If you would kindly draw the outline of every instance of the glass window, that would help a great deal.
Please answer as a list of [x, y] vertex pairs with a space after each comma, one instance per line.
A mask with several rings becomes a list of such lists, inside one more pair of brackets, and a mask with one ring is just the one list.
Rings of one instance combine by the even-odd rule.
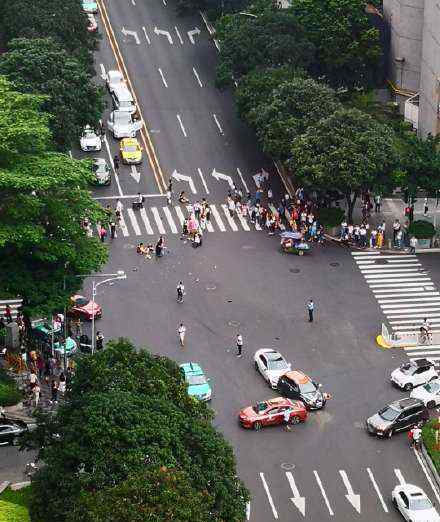
[[385, 420], [388, 421], [392, 421], [396, 420], [399, 416], [400, 412], [397, 410], [391, 407], [386, 407], [378, 412], [379, 416]]
[[411, 498], [410, 509], [415, 510], [424, 510], [431, 509], [432, 505], [429, 499], [420, 495], [420, 497], [416, 497], [414, 494]]

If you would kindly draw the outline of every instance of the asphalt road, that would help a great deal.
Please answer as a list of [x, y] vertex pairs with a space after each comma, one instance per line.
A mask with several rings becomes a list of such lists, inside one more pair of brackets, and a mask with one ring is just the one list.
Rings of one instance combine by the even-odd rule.
[[[97, 325], [107, 339], [124, 335], [140, 345], [179, 361], [199, 361], [212, 381], [215, 423], [234, 447], [240, 475], [251, 491], [250, 519], [255, 522], [334, 519], [339, 521], [368, 520], [399, 520], [390, 503], [390, 491], [401, 479], [421, 486], [434, 498], [403, 434], [385, 442], [367, 436], [362, 425], [366, 417], [391, 400], [403, 396], [388, 384], [389, 372], [406, 358], [401, 351], [380, 351], [373, 341], [383, 317], [371, 292], [348, 252], [331, 244], [302, 258], [280, 255], [277, 239], [235, 220], [231, 224], [221, 206], [229, 183], [223, 179], [217, 181], [211, 174], [213, 169], [230, 176], [237, 185], [254, 189], [252, 175], [263, 167], [273, 172], [267, 159], [259, 151], [254, 137], [239, 120], [229, 92], [221, 93], [213, 87], [216, 52], [199, 17], [177, 18], [172, 6], [164, 1], [111, 1], [104, 3], [166, 179], [175, 171], [191, 177], [197, 192], [192, 199], [206, 197], [217, 206], [219, 220], [213, 215], [213, 232], [205, 234], [203, 247], [197, 250], [178, 238], [179, 212], [156, 196], [149, 200], [144, 213], [124, 212], [124, 223], [112, 245], [110, 260], [104, 271], [126, 270], [127, 280], [100, 287], [97, 299], [105, 313]], [[276, 346], [295, 366], [317, 379], [334, 398], [322, 412], [311, 413], [307, 422], [286, 433], [280, 426], [253, 433], [239, 428], [236, 413], [243, 407], [274, 395], [253, 368], [253, 351], [266, 346]], [[114, 179], [111, 188], [96, 190], [95, 196], [160, 192], [152, 170], [145, 157], [139, 184], [122, 168], [118, 186]], [[153, 240], [161, 233], [166, 233], [169, 253], [161, 259], [146, 261], [135, 253], [136, 242]], [[115, 62], [106, 35], [96, 56], [98, 71], [114, 68]], [[315, 324], [307, 323], [305, 303], [312, 296], [317, 307]], [[244, 358], [236, 360], [234, 342], [237, 331], [245, 337]], [[185, 282], [187, 293], [184, 304], [175, 303], [175, 286], [180, 279]], [[187, 326], [187, 347], [179, 349], [176, 329], [181, 321]], [[305, 498], [305, 517], [290, 499], [298, 495]], [[189, 182], [175, 183], [175, 190], [191, 192]], [[110, 156], [117, 151], [117, 142], [108, 137]], [[201, 31], [191, 44], [188, 32], [198, 27]], [[137, 32], [138, 44], [134, 35], [122, 34], [122, 29]], [[272, 176], [276, 191], [281, 194], [277, 177]], [[237, 170], [243, 174], [244, 185]]]

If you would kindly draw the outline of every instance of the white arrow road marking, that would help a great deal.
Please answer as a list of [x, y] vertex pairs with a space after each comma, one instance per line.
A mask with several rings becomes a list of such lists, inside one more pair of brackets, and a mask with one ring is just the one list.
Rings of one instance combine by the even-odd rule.
[[251, 504], [249, 500], [246, 504], [246, 519], [249, 520], [250, 520], [251, 506]]
[[213, 113], [213, 117], [216, 124], [218, 128], [221, 135], [223, 135], [224, 134], [222, 128], [216, 115], [216, 114]]
[[104, 80], [106, 80], [106, 71], [104, 66], [101, 62], [100, 66], [101, 70], [101, 78]]
[[140, 182], [140, 174], [137, 170], [135, 165], [131, 165], [131, 169], [130, 173], [134, 180], [138, 183]]
[[166, 230], [165, 229], [158, 210], [156, 207], [151, 207], [151, 211], [155, 220], [160, 234], [162, 235], [166, 234]]
[[157, 35], [162, 35], [166, 36], [171, 46], [172, 44], [173, 46], [173, 41], [169, 31], [161, 30], [159, 30], [156, 26], [154, 29], [154, 33]]
[[240, 169], [238, 168], [236, 169], [239, 175], [241, 181], [246, 192], [247, 193], [249, 193], [249, 190], [247, 185], [242, 174]]
[[146, 40], [149, 43], [147, 44], [151, 44], [151, 42], [147, 33], [145, 26], [143, 26], [142, 29], [144, 33]]
[[138, 224], [134, 211], [132, 209], [128, 208], [127, 211], [128, 214], [132, 225], [136, 235], [141, 235], [141, 231]]
[[289, 482], [292, 491], [293, 497], [290, 499], [300, 512], [304, 517], [305, 515], [305, 497], [301, 497], [298, 489], [294, 480], [293, 476], [291, 472], [286, 472], [286, 476]]
[[162, 68], [158, 68], [158, 70], [160, 74], [162, 81], [165, 87], [168, 88], [168, 85], [166, 81], [163, 73], [161, 69]]
[[194, 183], [191, 177], [186, 175], [181, 174], [174, 170], [171, 177], [179, 181], [183, 181], [189, 183], [190, 188], [193, 194], [197, 194], [196, 188]]
[[181, 116], [178, 114], [177, 113], [177, 118], [179, 122], [182, 132], [185, 137], [187, 137], [187, 134], [182, 122]]
[[184, 44], [183, 40], [177, 27], [175, 25], [175, 30], [179, 40], [182, 45]]
[[385, 503], [382, 495], [377, 483], [376, 482], [372, 472], [370, 468], [366, 468], [366, 470], [372, 483], [378, 497], [385, 512], [388, 513], [388, 509]]
[[331, 507], [327, 496], [323, 486], [320, 478], [316, 470], [313, 471], [315, 478], [320, 489], [322, 495], [327, 506], [330, 515], [334, 517], [334, 513]]
[[116, 173], [114, 166], [113, 158], [111, 154], [109, 144], [106, 136], [104, 134], [104, 141], [109, 159], [113, 169], [115, 179], [118, 187], [118, 191], [120, 196], [123, 196], [123, 194], [118, 175]]
[[188, 37], [190, 41], [194, 46], [195, 44], [195, 42], [194, 35], [198, 35], [201, 33], [200, 29], [196, 27], [196, 28], [187, 32], [188, 33]]
[[171, 229], [172, 233], [176, 234], [179, 232], [178, 231], [169, 208], [167, 207], [163, 207], [163, 211], [164, 211], [166, 217]]
[[203, 85], [199, 77], [198, 73], [194, 67], [193, 68], [193, 72], [198, 82], [200, 87], [203, 87]]
[[233, 231], [238, 231], [238, 228], [234, 221], [230, 215], [228, 208], [225, 203], [221, 205], [226, 218], [230, 226]]
[[231, 176], [230, 176], [220, 173], [214, 168], [211, 174], [217, 181], [220, 179], [227, 181], [231, 189], [234, 189], [234, 184], [232, 180]]
[[207, 194], [209, 194], [209, 191], [205, 180], [202, 172], [200, 168], [198, 168], [198, 172], [201, 179], [203, 185]]
[[354, 493], [353, 489], [350, 482], [349, 481], [347, 474], [344, 470], [339, 470], [342, 480], [347, 491], [347, 493], [345, 496], [348, 501], [349, 501], [359, 514], [361, 513], [360, 499], [360, 495]]
[[406, 482], [400, 470], [401, 469], [394, 469], [394, 474], [395, 472], [396, 477], [398, 480], [400, 485], [402, 485], [406, 484]]
[[140, 213], [142, 220], [143, 221], [148, 234], [153, 236], [154, 232], [151, 226], [148, 216], [147, 216], [145, 208], [141, 208], [140, 211]]
[[137, 45], [140, 45], [140, 40], [136, 31], [127, 30], [123, 27], [121, 32], [126, 36], [129, 35], [129, 36], [133, 36]]
[[264, 473], [260, 472], [260, 477], [263, 484], [264, 489], [268, 498], [269, 503], [272, 509], [273, 515], [275, 519], [278, 519], [278, 514], [273, 501], [268, 485], [264, 476]]
[[216, 205], [210, 205], [211, 211], [214, 218], [217, 223], [218, 227], [220, 230], [220, 231], [224, 232], [227, 230], [226, 229], [220, 215], [215, 206]]

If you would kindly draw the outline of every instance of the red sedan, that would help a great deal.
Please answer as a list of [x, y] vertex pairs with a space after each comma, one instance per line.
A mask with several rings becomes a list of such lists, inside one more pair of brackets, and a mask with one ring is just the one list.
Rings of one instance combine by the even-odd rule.
[[256, 404], [256, 405], [247, 407], [240, 411], [239, 416], [239, 421], [242, 427], [258, 430], [265, 426], [283, 424], [284, 420], [284, 414], [286, 410], [290, 410], [289, 424], [296, 424], [303, 422], [307, 419], [307, 411], [304, 405], [301, 401], [295, 401], [282, 397], [271, 399]]
[[70, 298], [71, 306], [68, 311], [69, 315], [75, 317], [79, 317], [85, 320], [92, 320], [94, 315], [95, 319], [102, 317], [102, 309], [100, 305], [95, 302], [94, 305], [92, 301], [80, 295], [75, 295]]

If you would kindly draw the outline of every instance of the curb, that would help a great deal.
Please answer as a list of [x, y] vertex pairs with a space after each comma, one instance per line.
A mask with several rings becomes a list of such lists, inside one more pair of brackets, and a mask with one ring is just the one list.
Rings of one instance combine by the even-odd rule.
[[7, 489], [10, 484], [10, 482], [8, 481], [2, 481], [0, 484], [0, 494], [6, 489]]
[[422, 440], [421, 451], [421, 458], [422, 458], [429, 469], [439, 491], [440, 491], [440, 476], [434, 465], [434, 464], [431, 458], [428, 453], [423, 441]]
[[[362, 248], [355, 245], [348, 245], [348, 249], [365, 252], [374, 252], [378, 254], [380, 253], [389, 254], [396, 254], [408, 253], [409, 248], [399, 249], [401, 250], [393, 249], [379, 249], [367, 247], [366, 248]], [[440, 248], [430, 248], [428, 249], [416, 249], [415, 252], [417, 254], [436, 253], [440, 253]], [[341, 245], [345, 246], [339, 238], [332, 236], [328, 234], [324, 234], [325, 238], [335, 242]]]
[[24, 482], [20, 482], [12, 484], [9, 486], [11, 490], [15, 491], [18, 490], [22, 489], [30, 485], [32, 483], [29, 481], [22, 481]]
[[386, 342], [381, 334], [380, 334], [376, 336], [376, 342], [379, 347], [385, 349], [389, 349], [393, 347], [387, 343]]

